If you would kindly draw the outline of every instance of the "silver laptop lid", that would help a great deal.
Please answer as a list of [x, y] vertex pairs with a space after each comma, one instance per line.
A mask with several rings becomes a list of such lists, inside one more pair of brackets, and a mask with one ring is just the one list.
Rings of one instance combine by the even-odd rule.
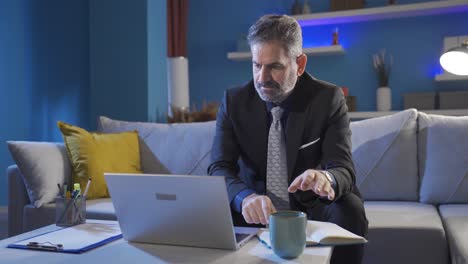
[[190, 246], [229, 249], [237, 249], [224, 177], [216, 176], [161, 175], [139, 174], [126, 174], [106, 173], [105, 177], [115, 210], [124, 238], [129, 241], [151, 243]]

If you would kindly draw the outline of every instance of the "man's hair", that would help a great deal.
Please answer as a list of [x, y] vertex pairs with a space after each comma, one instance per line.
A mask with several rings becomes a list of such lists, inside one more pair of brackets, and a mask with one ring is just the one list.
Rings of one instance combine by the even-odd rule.
[[299, 56], [302, 52], [302, 34], [301, 27], [295, 19], [286, 15], [264, 15], [253, 24], [249, 29], [248, 36], [247, 38], [250, 46], [261, 43], [276, 41], [280, 42], [290, 57]]

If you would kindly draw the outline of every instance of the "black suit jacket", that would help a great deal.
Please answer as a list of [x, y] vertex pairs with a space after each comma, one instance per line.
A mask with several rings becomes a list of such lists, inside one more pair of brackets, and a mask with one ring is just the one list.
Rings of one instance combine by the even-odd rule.
[[[305, 73], [299, 78], [291, 95], [290, 108], [286, 123], [286, 140], [288, 175], [289, 184], [298, 176], [306, 170], [319, 168], [326, 169], [334, 175], [337, 183], [335, 196], [335, 200], [347, 193], [352, 191], [360, 195], [355, 186], [355, 174], [351, 154], [351, 147], [349, 121], [345, 99], [339, 87], [316, 79]], [[209, 175], [225, 175], [230, 203], [239, 192], [247, 188], [252, 189], [258, 193], [265, 190], [267, 155], [268, 127], [268, 114], [266, 104], [258, 95], [251, 80], [246, 86], [230, 89], [226, 91], [217, 115], [216, 133], [212, 150], [212, 163], [208, 169]], [[293, 209], [304, 211], [312, 207], [319, 197], [311, 191], [298, 191], [290, 196], [290, 204]], [[299, 147], [317, 140], [317, 142], [301, 149]]]

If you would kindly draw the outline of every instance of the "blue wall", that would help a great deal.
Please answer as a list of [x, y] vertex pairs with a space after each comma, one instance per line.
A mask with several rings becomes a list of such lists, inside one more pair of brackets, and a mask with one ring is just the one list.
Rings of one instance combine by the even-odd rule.
[[[303, 28], [305, 47], [313, 46], [330, 45], [332, 30], [338, 26], [340, 42], [346, 49], [346, 55], [320, 56], [309, 57], [307, 71], [317, 77], [349, 88], [351, 95], [357, 96], [357, 107], [359, 111], [375, 111], [375, 91], [377, 83], [372, 64], [372, 55], [382, 49], [393, 55], [394, 65], [389, 85], [392, 89], [392, 109], [403, 109], [402, 94], [411, 92], [453, 90], [468, 90], [467, 82], [446, 83], [434, 81], [434, 76], [441, 71], [438, 61], [443, 45], [443, 37], [448, 36], [468, 35], [468, 12], [444, 15], [416, 17], [336, 25], [328, 25]], [[261, 15], [269, 13], [288, 13], [293, 1], [247, 1], [228, 1], [215, 5], [210, 0], [200, 0], [190, 6], [188, 43], [189, 47], [191, 101], [199, 105], [203, 100], [219, 101], [225, 89], [248, 81], [251, 77], [251, 65], [249, 61], [239, 62], [229, 61], [225, 53], [236, 50], [236, 42], [241, 34], [246, 34], [249, 26]], [[330, 1], [310, 1], [313, 11], [327, 11]], [[367, 1], [369, 7], [382, 6], [386, 1]], [[400, 0], [399, 4], [425, 2], [420, 0]]]
[[[150, 119], [158, 119], [167, 110], [166, 73], [166, 1], [138, 0], [95, 1], [77, 0], [70, 1], [52, 0], [1, 0], [0, 5], [0, 113], [1, 120], [0, 143], [9, 140], [62, 141], [61, 135], [56, 126], [56, 121], [61, 120], [92, 130], [96, 128], [96, 120], [99, 115], [106, 115], [117, 119], [146, 121]], [[0, 167], [4, 169], [13, 162], [5, 144], [0, 149]], [[7, 204], [6, 177], [0, 177], [0, 206]]]
[[116, 0], [114, 1], [89, 1], [90, 9], [90, 94], [90, 105], [92, 128], [96, 128], [96, 121], [99, 115], [103, 115], [113, 118], [134, 121], [147, 121], [148, 70], [147, 33], [147, 0], [130, 1], [126, 0]]
[[156, 1], [148, 0], [147, 12], [148, 18], [148, 99], [148, 120], [153, 121], [161, 121], [165, 120], [168, 107], [167, 106], [167, 70], [166, 66], [167, 48], [167, 35], [166, 30], [167, 26], [166, 1]]
[[61, 134], [55, 123], [60, 120], [87, 128], [89, 127], [89, 53], [88, 2], [79, 0], [69, 1], [54, 0], [40, 1], [27, 0], [25, 36], [26, 74], [29, 78], [30, 95], [32, 100], [32, 130], [34, 140], [55, 141], [62, 141]]
[[91, 128], [95, 129], [97, 118], [102, 115], [121, 120], [138, 121], [159, 120], [161, 115], [165, 114], [167, 108], [166, 67], [166, 1], [142, 0], [111, 0], [107, 1], [90, 1], [90, 82], [91, 92], [90, 96]]
[[0, 166], [3, 171], [0, 175], [0, 206], [6, 204], [7, 191], [6, 170], [7, 165], [12, 164], [12, 160], [8, 152], [5, 141], [16, 138], [26, 138], [30, 137], [30, 127], [31, 113], [30, 108], [31, 100], [29, 96], [29, 92], [26, 86], [25, 62], [24, 33], [24, 20], [25, 14], [23, 1], [1, 1], [0, 4], [0, 110], [0, 140], [1, 144], [0, 151]]
[[1, 0], [0, 5], [0, 114], [1, 123], [0, 136], [0, 167], [4, 172], [0, 180], [0, 206], [7, 204], [6, 167], [13, 163], [6, 146], [6, 140], [62, 141], [61, 136], [56, 126], [56, 121], [61, 120], [82, 126], [87, 128], [89, 122], [88, 89], [89, 77], [88, 70], [88, 2], [78, 0], [73, 1], [45, 0], [41, 1], [25, 0]]

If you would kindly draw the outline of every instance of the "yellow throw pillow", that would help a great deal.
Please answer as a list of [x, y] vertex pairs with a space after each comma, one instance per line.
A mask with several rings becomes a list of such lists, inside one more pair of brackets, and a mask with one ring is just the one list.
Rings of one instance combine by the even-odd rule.
[[81, 191], [85, 189], [88, 178], [92, 179], [87, 195], [88, 199], [92, 199], [109, 197], [107, 186], [104, 177], [104, 172], [117, 173], [141, 173], [138, 135], [137, 131], [133, 131], [118, 133], [91, 133], [82, 128], [59, 121], [57, 124], [62, 133], [67, 150], [73, 169], [73, 182], [81, 184]]

